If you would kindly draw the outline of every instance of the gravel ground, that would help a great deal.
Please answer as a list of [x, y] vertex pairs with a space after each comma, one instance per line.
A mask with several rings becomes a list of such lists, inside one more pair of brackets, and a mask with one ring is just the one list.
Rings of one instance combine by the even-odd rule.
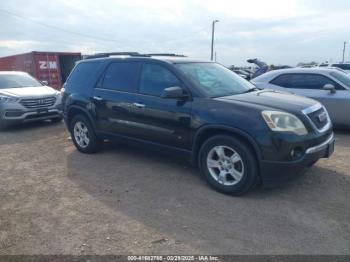
[[11, 129], [0, 134], [0, 254], [204, 254], [350, 254], [350, 132], [337, 132], [336, 151], [330, 159], [322, 159], [302, 177], [283, 187], [273, 190], [257, 189], [240, 198], [227, 196], [216, 192], [209, 188], [196, 170], [183, 161], [169, 156], [116, 144], [107, 144], [104, 150], [94, 155], [83, 155], [75, 149], [63, 124], [37, 123]]

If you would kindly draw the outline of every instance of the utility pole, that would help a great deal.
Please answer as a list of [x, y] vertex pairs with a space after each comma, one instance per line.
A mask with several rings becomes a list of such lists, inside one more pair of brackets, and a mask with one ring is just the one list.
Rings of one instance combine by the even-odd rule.
[[215, 23], [219, 22], [219, 20], [214, 20], [212, 23], [212, 32], [211, 47], [211, 61], [213, 61], [214, 49], [214, 41], [215, 27]]
[[346, 41], [344, 41], [343, 54], [342, 59], [342, 63], [344, 63], [345, 57], [346, 43]]

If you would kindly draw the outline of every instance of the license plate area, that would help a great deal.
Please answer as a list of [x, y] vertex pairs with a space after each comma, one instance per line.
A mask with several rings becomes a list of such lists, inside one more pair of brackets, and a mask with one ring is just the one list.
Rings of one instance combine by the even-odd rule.
[[37, 114], [44, 114], [48, 113], [48, 109], [46, 108], [42, 108], [37, 110]]

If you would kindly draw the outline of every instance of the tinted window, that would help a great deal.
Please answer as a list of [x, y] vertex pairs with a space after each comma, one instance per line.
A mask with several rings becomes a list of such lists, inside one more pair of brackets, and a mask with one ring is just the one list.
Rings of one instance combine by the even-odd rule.
[[181, 86], [180, 81], [167, 69], [162, 66], [154, 64], [149, 64], [147, 63], [143, 65], [142, 70], [140, 81], [140, 86], [139, 91], [140, 93], [155, 96], [160, 96], [165, 88], [176, 86]]
[[333, 67], [337, 67], [342, 69], [345, 70], [350, 70], [350, 64], [332, 64]]
[[345, 73], [341, 72], [331, 72], [330, 75], [331, 75], [339, 81], [346, 85], [346, 86], [350, 88], [350, 74]]
[[42, 86], [42, 84], [27, 74], [0, 74], [0, 89], [13, 88], [27, 87], [31, 87]]
[[139, 65], [138, 63], [117, 62], [119, 63], [114, 63], [110, 64], [105, 74], [102, 87], [106, 89], [109, 89], [118, 91], [133, 92], [136, 90]]
[[72, 84], [85, 84], [89, 82], [89, 81], [94, 75], [97, 71], [100, 65], [100, 62], [84, 62], [76, 65], [68, 79], [67, 83]]
[[273, 80], [272, 79], [271, 83], [279, 86], [288, 88], [305, 89], [322, 89], [325, 84], [330, 84], [334, 85], [338, 90], [338, 88], [342, 89], [339, 85], [332, 80], [324, 76], [316, 74], [285, 74], [279, 76]]

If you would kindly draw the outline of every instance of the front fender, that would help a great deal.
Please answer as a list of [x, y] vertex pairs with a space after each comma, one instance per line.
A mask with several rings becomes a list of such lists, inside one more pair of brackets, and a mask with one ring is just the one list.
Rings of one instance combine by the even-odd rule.
[[226, 133], [230, 133], [239, 137], [243, 137], [249, 144], [254, 150], [257, 157], [259, 161], [259, 163], [262, 158], [262, 153], [260, 148], [254, 138], [250, 135], [244, 131], [238, 128], [223, 125], [215, 124], [208, 124], [210, 125], [205, 125], [198, 129], [194, 136], [193, 142], [192, 145], [192, 152], [191, 163], [196, 166], [198, 158], [198, 153], [202, 143], [204, 142], [203, 139], [203, 135], [210, 133], [220, 133], [224, 132]]

